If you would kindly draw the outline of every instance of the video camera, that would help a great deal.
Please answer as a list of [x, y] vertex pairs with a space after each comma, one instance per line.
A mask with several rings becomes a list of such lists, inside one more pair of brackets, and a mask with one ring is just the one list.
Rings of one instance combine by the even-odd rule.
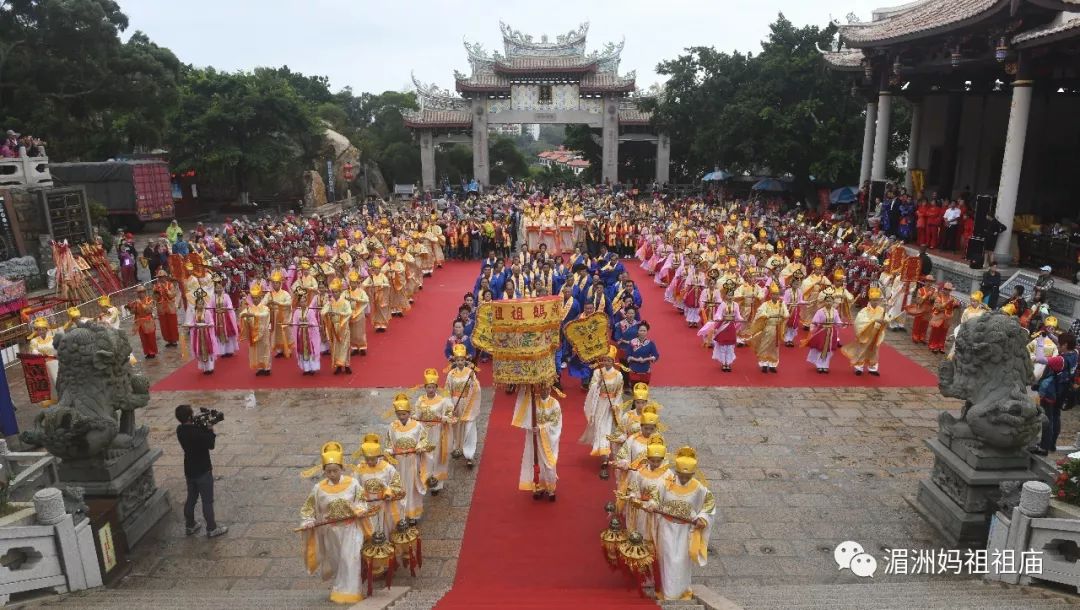
[[217, 410], [200, 407], [199, 412], [192, 417], [192, 423], [203, 427], [208, 428], [224, 420], [225, 418], [224, 414]]

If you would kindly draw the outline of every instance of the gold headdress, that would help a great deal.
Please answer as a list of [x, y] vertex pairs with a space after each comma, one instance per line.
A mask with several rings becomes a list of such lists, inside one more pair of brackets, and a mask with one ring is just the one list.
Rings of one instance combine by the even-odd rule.
[[682, 474], [692, 474], [696, 473], [698, 461], [696, 455], [696, 451], [692, 448], [688, 446], [684, 446], [676, 452], [675, 463], [675, 471]]
[[312, 467], [301, 472], [301, 477], [306, 478], [310, 478], [317, 475], [326, 465], [335, 464], [344, 467], [344, 450], [341, 444], [335, 441], [331, 441], [324, 444], [321, 449], [321, 462]]
[[425, 385], [437, 385], [439, 380], [439, 374], [437, 370], [433, 368], [429, 368], [424, 371], [424, 381]]
[[396, 395], [393, 402], [394, 412], [411, 411], [408, 395], [402, 392]]
[[633, 398], [636, 400], [648, 400], [649, 396], [649, 386], [642, 382], [637, 382], [633, 387]]
[[643, 425], [657, 425], [659, 422], [659, 415], [656, 406], [652, 404], [648, 404], [643, 408], [640, 423]]
[[467, 350], [464, 344], [458, 343], [452, 346], [452, 356], [455, 358], [467, 358]]
[[664, 439], [660, 434], [655, 433], [649, 437], [646, 452], [646, 456], [650, 458], [659, 457], [666, 457], [666, 451], [667, 451]]
[[868, 290], [868, 299], [882, 299], [882, 291], [877, 287], [870, 287]]
[[71, 307], [67, 309], [67, 314], [71, 320], [78, 320], [81, 316], [80, 310], [76, 307]]

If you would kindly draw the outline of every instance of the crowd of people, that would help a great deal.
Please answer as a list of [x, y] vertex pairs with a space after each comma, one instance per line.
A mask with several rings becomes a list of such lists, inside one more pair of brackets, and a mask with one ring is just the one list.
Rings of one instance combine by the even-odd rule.
[[37, 157], [45, 156], [45, 148], [46, 142], [40, 139], [30, 135], [23, 135], [16, 132], [14, 130], [8, 129], [2, 142], [0, 142], [0, 158]]

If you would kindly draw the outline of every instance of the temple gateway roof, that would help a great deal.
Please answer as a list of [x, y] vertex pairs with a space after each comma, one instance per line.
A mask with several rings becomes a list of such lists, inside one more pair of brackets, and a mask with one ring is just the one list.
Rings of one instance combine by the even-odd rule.
[[[624, 42], [608, 43], [589, 53], [586, 49], [588, 23], [583, 23], [576, 29], [552, 39], [524, 34], [500, 22], [503, 44], [502, 52], [488, 52], [481, 44], [463, 41], [471, 70], [468, 75], [455, 71], [455, 93], [413, 79], [420, 110], [405, 114], [406, 125], [410, 127], [435, 127], [444, 128], [472, 126], [471, 99], [479, 97], [488, 98], [509, 98], [514, 84], [575, 84], [581, 97], [596, 97], [608, 95], [629, 96], [637, 91], [635, 73], [618, 74]], [[620, 120], [629, 124], [647, 124], [651, 115], [637, 110], [634, 102], [619, 111]]]

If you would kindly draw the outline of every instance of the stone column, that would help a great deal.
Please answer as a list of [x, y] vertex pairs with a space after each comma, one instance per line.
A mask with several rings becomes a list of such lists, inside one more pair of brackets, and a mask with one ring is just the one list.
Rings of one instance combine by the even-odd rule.
[[473, 126], [472, 132], [473, 154], [473, 167], [474, 177], [480, 185], [485, 187], [489, 185], [490, 179], [489, 151], [488, 146], [488, 122], [486, 100], [480, 98], [472, 100]]
[[669, 182], [670, 164], [670, 137], [664, 132], [659, 132], [657, 142], [656, 165], [656, 182], [663, 185]]
[[1033, 84], [1032, 80], [1018, 78], [1013, 83], [1012, 99], [997, 199], [996, 216], [1006, 229], [999, 235], [994, 251], [994, 259], [1000, 264], [1006, 265], [1012, 262], [1011, 249], [1012, 231], [1022, 167], [1028, 121], [1030, 110]]
[[866, 181], [870, 180], [874, 145], [874, 133], [877, 116], [877, 103], [872, 101], [867, 103], [861, 164], [859, 178], [859, 185], [860, 189]]
[[428, 129], [419, 130], [419, 136], [421, 153], [422, 187], [423, 191], [431, 191], [435, 190], [436, 185], [435, 181], [436, 177], [435, 170], [435, 148], [432, 130]]
[[602, 121], [602, 136], [601, 140], [602, 150], [602, 181], [611, 184], [618, 182], [618, 156], [619, 136], [618, 113], [618, 99], [611, 97], [605, 97], [604, 101]]
[[922, 100], [911, 100], [912, 109], [907, 162], [907, 171], [905, 179], [905, 186], [909, 194], [914, 196], [912, 174], [912, 170], [919, 168], [918, 155], [920, 143], [922, 104]]
[[890, 131], [891, 103], [891, 92], [882, 89], [879, 94], [876, 130], [873, 151], [871, 174], [871, 180], [885, 180], [888, 152], [888, 146]]

